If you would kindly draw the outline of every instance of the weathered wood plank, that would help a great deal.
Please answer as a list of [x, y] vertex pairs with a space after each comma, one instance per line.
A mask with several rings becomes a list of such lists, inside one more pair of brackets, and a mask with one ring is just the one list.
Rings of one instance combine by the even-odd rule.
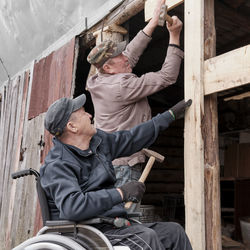
[[[13, 158], [15, 151], [16, 147], [15, 141], [17, 137], [17, 131], [16, 127], [18, 127], [19, 119], [18, 114], [20, 110], [18, 107], [19, 94], [20, 86], [20, 78], [18, 75], [13, 81], [9, 83], [9, 87], [7, 95], [5, 101], [8, 108], [5, 109], [5, 117], [7, 118], [5, 121], [3, 133], [4, 133], [3, 142], [2, 154], [1, 163], [1, 186], [2, 184], [1, 191], [1, 224], [4, 228], [8, 228], [9, 219], [8, 215], [10, 203], [10, 188], [11, 180], [10, 176], [12, 169]], [[3, 239], [3, 242], [8, 242], [8, 235], [6, 229], [1, 234], [1, 239]]]
[[[205, 179], [205, 204], [206, 246], [206, 250], [220, 250], [222, 246], [221, 239], [220, 196], [220, 175], [219, 152], [218, 131], [217, 98], [217, 94], [209, 95], [204, 98], [204, 120], [202, 127], [204, 143]], [[205, 35], [204, 39], [205, 47], [204, 56], [206, 59], [216, 56], [216, 39], [215, 28], [214, 5], [214, 0], [206, 0], [205, 2]]]
[[185, 0], [184, 10], [185, 14], [185, 50], [185, 59], [184, 64], [185, 70], [185, 74], [184, 78], [185, 82], [185, 100], [192, 99], [193, 103], [187, 111], [185, 117], [184, 148], [185, 190], [185, 214], [186, 224], [185, 222], [186, 231], [189, 237], [194, 250], [198, 250], [205, 249], [205, 219], [204, 196], [204, 148], [201, 130], [201, 123], [204, 112], [204, 107], [203, 74], [204, 50], [204, 20], [203, 16], [204, 12], [204, 1], [198, 1], [194, 4], [193, 0]]
[[[40, 219], [36, 217], [37, 213], [37, 197], [34, 176], [30, 176], [17, 180], [16, 198], [18, 201], [15, 208], [13, 221], [15, 221], [15, 225], [16, 235], [12, 234], [12, 247], [33, 236], [34, 234], [34, 224], [39, 223]], [[38, 145], [42, 137], [44, 141], [44, 129], [42, 125], [43, 123], [45, 114], [42, 114], [31, 120], [25, 122], [24, 126], [23, 137], [23, 142], [22, 147], [25, 149], [23, 161], [20, 164], [19, 170], [30, 168], [35, 169], [39, 171], [40, 165], [40, 158], [43, 147]], [[40, 224], [38, 227], [42, 225]]]
[[[19, 111], [16, 116], [16, 118], [19, 122], [18, 126], [16, 126], [15, 151], [14, 149], [11, 170], [12, 173], [17, 171], [19, 166], [20, 154], [21, 145], [22, 141], [23, 129], [25, 113], [27, 95], [28, 91], [29, 79], [29, 72], [25, 72], [22, 76], [20, 82], [20, 90], [18, 96], [18, 103]], [[15, 204], [16, 202], [15, 198], [16, 188], [16, 181], [12, 181], [10, 187], [11, 185], [10, 192], [10, 203], [8, 213], [8, 225], [6, 231], [6, 235], [7, 243], [6, 247], [9, 248], [10, 246], [11, 240], [11, 235], [13, 232], [13, 224], [15, 224], [15, 219], [13, 222], [13, 217], [14, 209], [16, 208]]]
[[216, 57], [211, 58], [205, 61], [204, 68], [204, 83], [205, 95], [207, 95], [225, 90], [232, 88], [237, 87], [250, 83], [250, 45], [248, 45], [243, 47], [229, 52]]
[[[8, 145], [6, 145], [8, 148], [8, 154], [9, 160], [7, 160], [7, 164], [5, 167], [7, 171], [6, 171], [8, 174], [7, 179], [9, 180], [7, 184], [8, 190], [8, 209], [6, 213], [8, 220], [8, 224], [6, 228], [6, 241], [7, 243], [6, 248], [8, 249], [9, 247], [11, 230], [12, 218], [14, 206], [14, 200], [13, 202], [14, 196], [13, 198], [15, 191], [15, 186], [12, 185], [13, 182], [11, 178], [11, 173], [14, 172], [17, 167], [15, 166], [16, 162], [16, 154], [19, 148], [18, 141], [19, 133], [18, 135], [20, 123], [21, 121], [20, 116], [22, 105], [21, 106], [22, 100], [22, 96], [24, 81], [24, 74], [20, 76], [19, 76], [17, 81], [15, 85], [16, 92], [11, 101], [13, 108], [9, 111], [11, 114], [11, 116], [14, 121], [12, 126], [10, 126], [10, 130], [8, 131], [13, 137], [12, 141], [10, 141]], [[12, 144], [11, 149], [9, 146], [11, 144]], [[19, 157], [17, 160], [17, 165], [18, 163]]]
[[[143, 197], [142, 202], [142, 204], [152, 204], [156, 205], [163, 206], [164, 201], [165, 197], [168, 193], [166, 192], [167, 193], [160, 192], [162, 193], [148, 193], [146, 192]], [[170, 189], [171, 193], [179, 193], [179, 194], [183, 193], [183, 187], [182, 185], [182, 189], [180, 192], [180, 189]]]
[[147, 178], [147, 182], [161, 182], [165, 183], [176, 182], [183, 182], [184, 180], [184, 171], [181, 169], [172, 170], [166, 169], [154, 169], [154, 165], [153, 168]]

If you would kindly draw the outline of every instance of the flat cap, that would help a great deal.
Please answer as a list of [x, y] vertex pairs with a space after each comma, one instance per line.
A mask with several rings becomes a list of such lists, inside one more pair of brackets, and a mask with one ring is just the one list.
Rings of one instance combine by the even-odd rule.
[[59, 99], [56, 101], [51, 105], [46, 113], [44, 124], [45, 128], [53, 135], [57, 136], [61, 135], [72, 113], [77, 110], [84, 106], [85, 102], [86, 102], [86, 98], [85, 94], [83, 94], [74, 99], [68, 98], [63, 98]]
[[116, 43], [110, 40], [106, 40], [101, 43], [93, 48], [90, 52], [87, 58], [87, 61], [91, 64], [92, 64], [98, 68], [99, 68], [109, 59], [119, 55], [120, 54], [125, 50], [126, 46], [126, 41], [120, 42], [121, 43]]

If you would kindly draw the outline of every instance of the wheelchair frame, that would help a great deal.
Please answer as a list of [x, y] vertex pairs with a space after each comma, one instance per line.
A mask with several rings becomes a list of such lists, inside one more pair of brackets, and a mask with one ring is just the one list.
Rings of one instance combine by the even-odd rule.
[[[24, 177], [30, 175], [34, 175], [36, 180], [36, 188], [41, 209], [42, 216], [43, 222], [43, 227], [38, 231], [37, 235], [25, 241], [12, 249], [15, 250], [36, 250], [38, 249], [63, 250], [129, 250], [130, 248], [126, 246], [112, 246], [110, 242], [106, 236], [98, 229], [90, 225], [106, 222], [109, 222], [114, 219], [110, 218], [106, 221], [101, 217], [91, 219], [79, 222], [79, 223], [74, 222], [65, 220], [53, 221], [50, 220], [50, 216], [48, 204], [46, 195], [44, 191], [41, 186], [40, 179], [40, 173], [31, 168], [29, 169], [23, 170], [16, 172], [11, 175], [13, 179]], [[132, 219], [133, 221], [138, 222], [137, 220]]]

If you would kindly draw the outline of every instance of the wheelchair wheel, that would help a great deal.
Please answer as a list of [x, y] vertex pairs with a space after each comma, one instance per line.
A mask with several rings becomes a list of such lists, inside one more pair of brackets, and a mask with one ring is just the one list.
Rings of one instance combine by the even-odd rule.
[[25, 241], [19, 245], [12, 249], [15, 250], [65, 250], [87, 250], [79, 244], [73, 240], [64, 236], [59, 235], [55, 234], [46, 234], [42, 235], [36, 236]]

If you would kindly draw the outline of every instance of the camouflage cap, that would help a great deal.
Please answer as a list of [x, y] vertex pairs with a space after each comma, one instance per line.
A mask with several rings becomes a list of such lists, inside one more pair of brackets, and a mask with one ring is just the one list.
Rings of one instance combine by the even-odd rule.
[[126, 46], [126, 41], [120, 42], [121, 43], [116, 43], [110, 40], [106, 40], [101, 43], [93, 48], [90, 52], [87, 58], [87, 61], [91, 64], [92, 64], [98, 68], [99, 68], [109, 59], [119, 55], [120, 54], [125, 50]]

